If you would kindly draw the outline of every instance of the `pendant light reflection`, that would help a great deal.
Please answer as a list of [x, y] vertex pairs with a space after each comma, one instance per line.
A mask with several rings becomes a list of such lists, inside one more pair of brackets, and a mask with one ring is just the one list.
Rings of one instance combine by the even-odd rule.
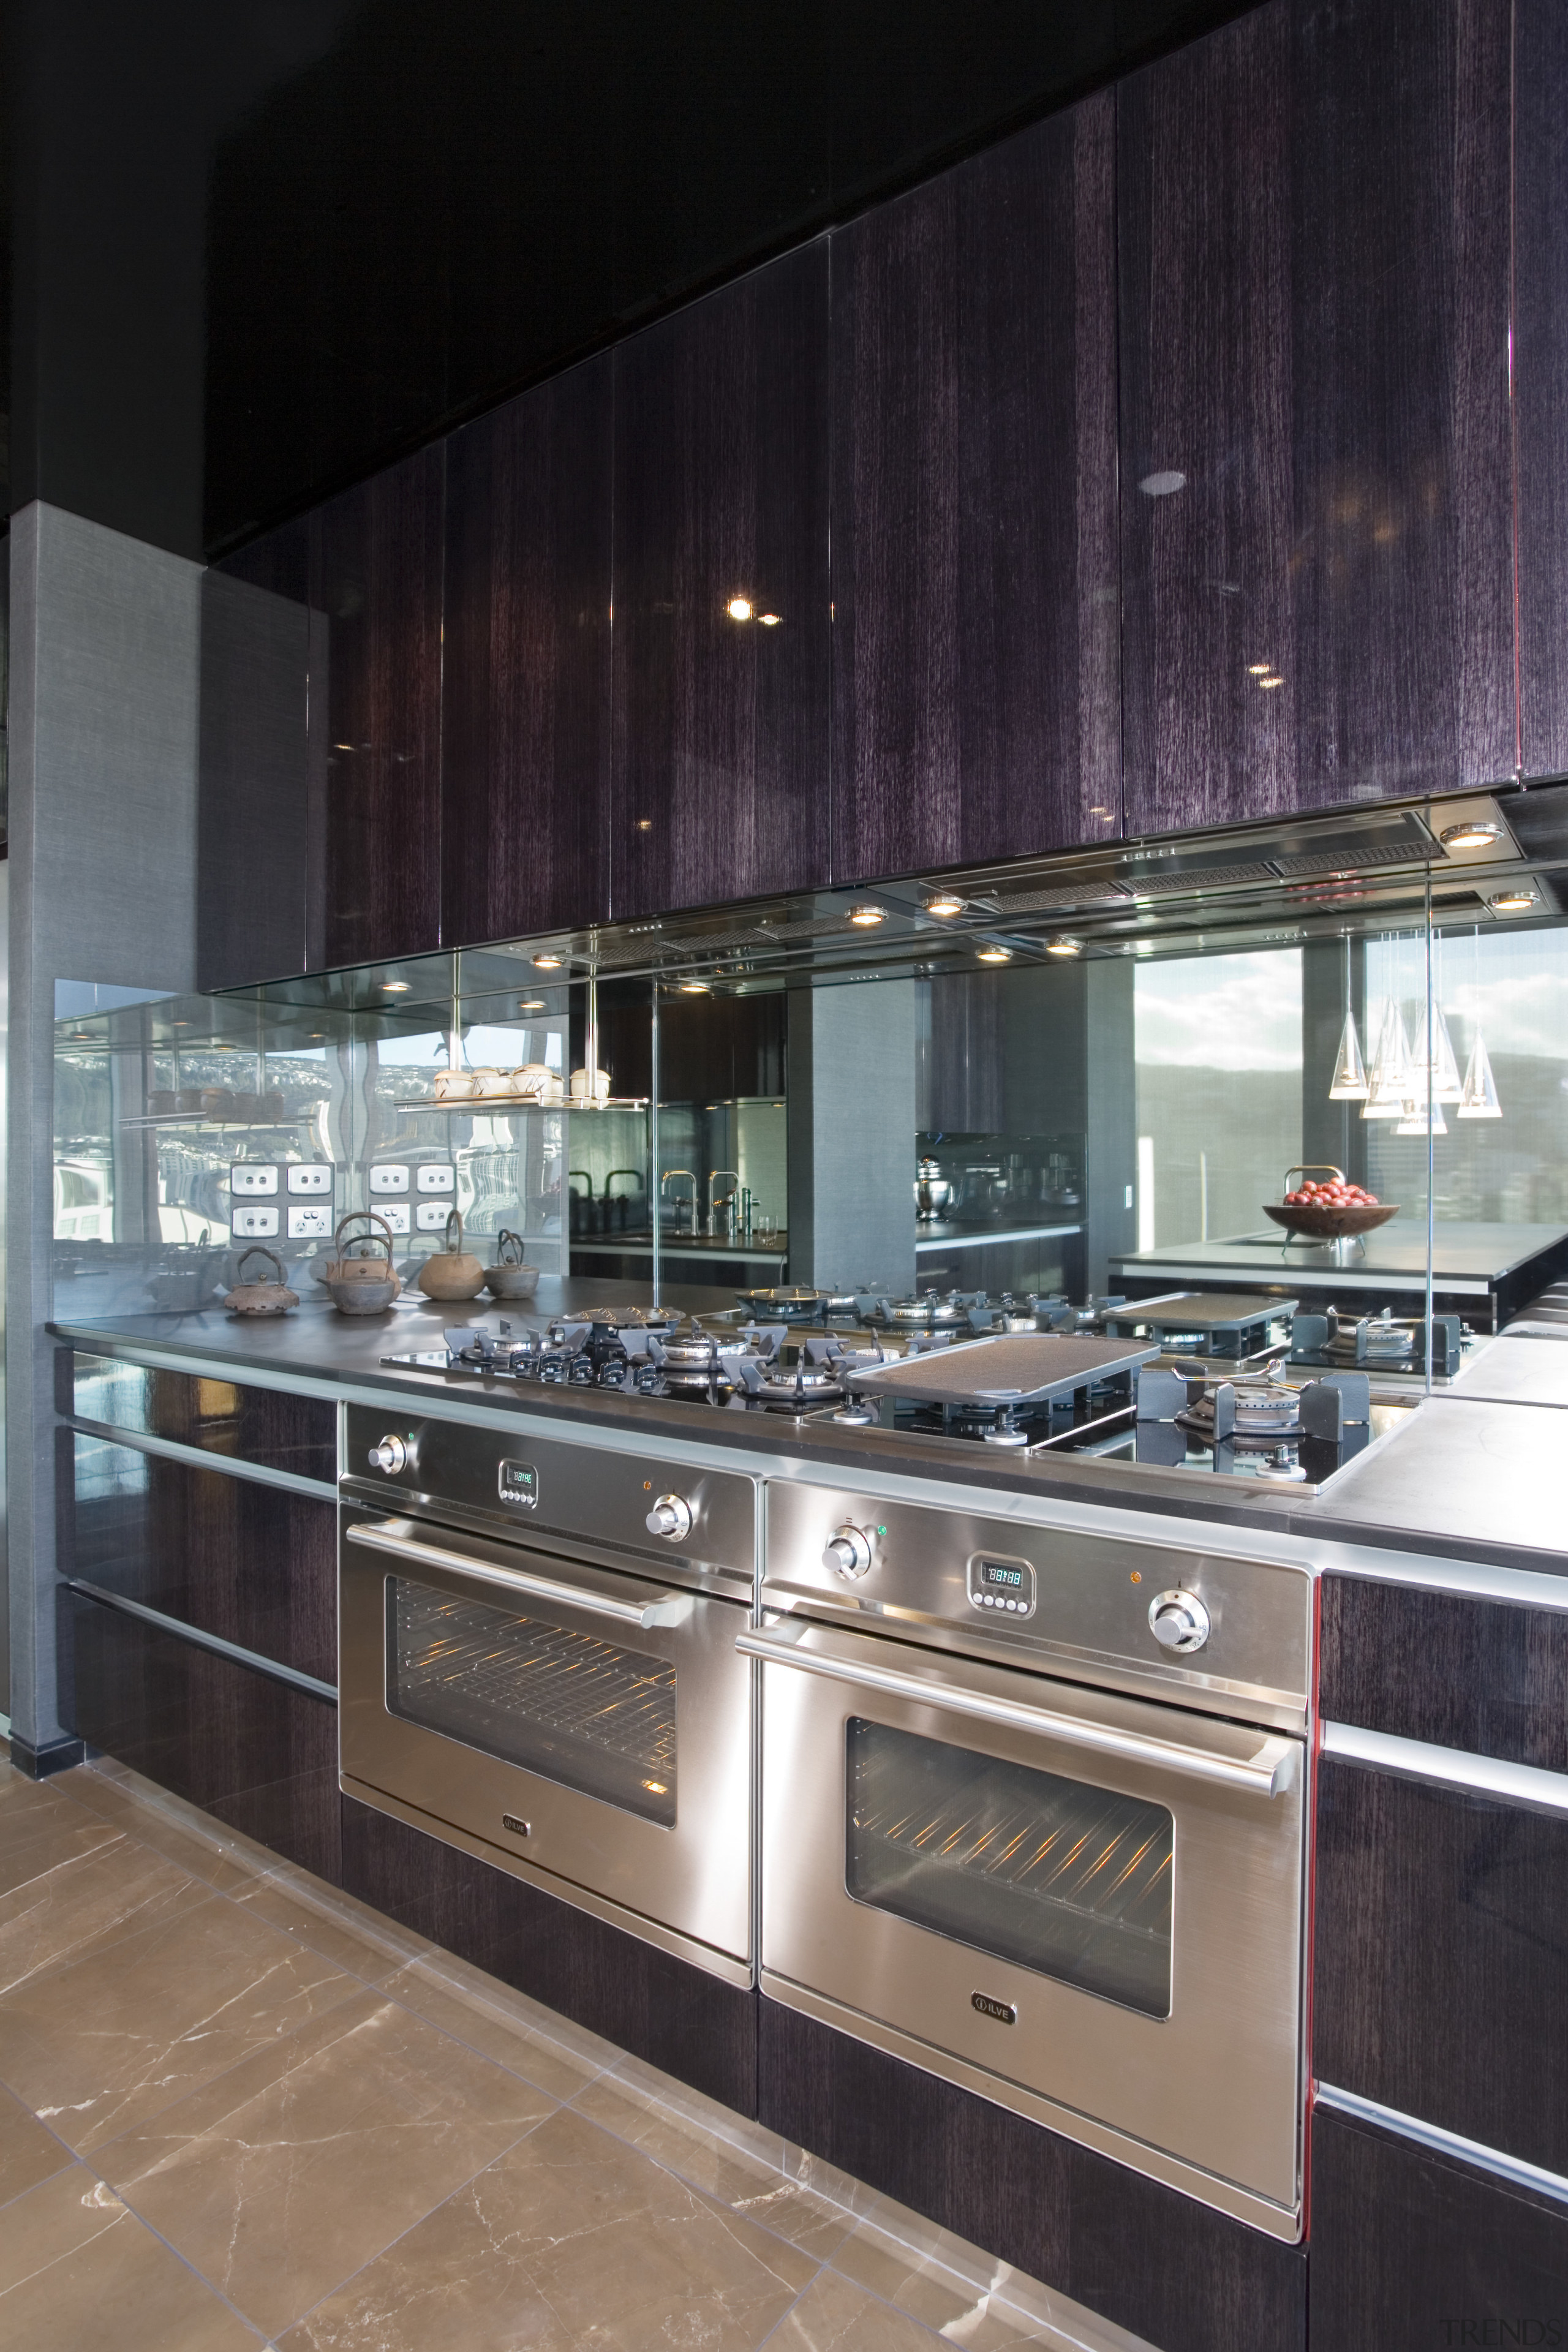
[[1352, 1011], [1347, 1011], [1329, 1095], [1331, 1101], [1366, 1101], [1371, 1091]]
[[1406, 1103], [1413, 1098], [1415, 1074], [1399, 1004], [1391, 997], [1383, 1003], [1366, 1096], [1360, 1116], [1366, 1120], [1398, 1120], [1404, 1117]]
[[1482, 1033], [1478, 1024], [1456, 1116], [1459, 1119], [1500, 1119], [1503, 1115]]

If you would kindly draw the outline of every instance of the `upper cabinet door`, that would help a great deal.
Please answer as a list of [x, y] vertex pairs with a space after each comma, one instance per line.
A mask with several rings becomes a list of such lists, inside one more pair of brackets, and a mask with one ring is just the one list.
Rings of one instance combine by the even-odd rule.
[[438, 444], [325, 504], [311, 518], [310, 599], [321, 643], [311, 677], [311, 734], [321, 728], [324, 776], [310, 866], [321, 897], [312, 909], [310, 963], [330, 968], [427, 951], [440, 945], [440, 723], [444, 447]]
[[205, 992], [297, 975], [308, 968], [309, 848], [314, 800], [309, 717], [312, 638], [321, 635], [309, 602], [310, 521], [303, 518], [267, 535], [206, 571], [202, 579], [196, 985]]
[[1120, 832], [1113, 160], [1113, 100], [1101, 95], [980, 156], [834, 236], [834, 877], [848, 882], [954, 861], [1000, 857], [1109, 837]]
[[827, 252], [821, 240], [757, 271], [625, 342], [616, 350], [612, 897], [616, 919], [816, 885], [826, 880], [829, 688]]
[[1514, 349], [1517, 442], [1521, 769], [1526, 776], [1558, 775], [1568, 770], [1568, 12], [1559, 0], [1517, 0], [1515, 178], [1517, 209]]
[[1121, 84], [1118, 95], [1125, 796], [1130, 834], [1487, 783], [1511, 773], [1515, 761], [1509, 389], [1509, 0], [1277, 0]]
[[457, 433], [447, 441], [446, 622], [443, 702], [442, 934], [445, 944], [459, 946], [607, 919], [611, 496], [612, 362], [606, 356], [568, 372]]

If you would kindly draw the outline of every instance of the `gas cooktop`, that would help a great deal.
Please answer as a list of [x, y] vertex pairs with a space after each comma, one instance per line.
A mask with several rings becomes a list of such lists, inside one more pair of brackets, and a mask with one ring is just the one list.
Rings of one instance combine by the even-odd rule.
[[1317, 1492], [1415, 1402], [1373, 1399], [1367, 1374], [1350, 1369], [1285, 1377], [1283, 1348], [1258, 1371], [1227, 1359], [1193, 1360], [1162, 1353], [1156, 1343], [1050, 1330], [976, 1335], [865, 1328], [816, 1331], [724, 1317], [692, 1321], [640, 1307], [517, 1327], [510, 1319], [447, 1329], [445, 1348], [383, 1358], [385, 1366], [483, 1382], [595, 1391], [855, 1429], [1008, 1449], [1035, 1457], [1061, 1452], [1134, 1468], [1216, 1475]]

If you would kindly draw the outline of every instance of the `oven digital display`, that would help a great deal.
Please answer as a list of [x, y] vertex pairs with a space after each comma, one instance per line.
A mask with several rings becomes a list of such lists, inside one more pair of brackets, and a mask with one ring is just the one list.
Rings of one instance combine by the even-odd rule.
[[1036, 1571], [1028, 1561], [977, 1553], [969, 1559], [966, 1580], [968, 1599], [974, 1609], [1002, 1612], [1014, 1617], [1033, 1615], [1036, 1601]]
[[1024, 1571], [1019, 1568], [991, 1560], [983, 1560], [980, 1564], [981, 1573], [986, 1584], [1016, 1590], [1022, 1587]]
[[513, 1459], [501, 1459], [499, 1475], [499, 1492], [502, 1502], [531, 1508], [538, 1502], [538, 1474], [535, 1465]]

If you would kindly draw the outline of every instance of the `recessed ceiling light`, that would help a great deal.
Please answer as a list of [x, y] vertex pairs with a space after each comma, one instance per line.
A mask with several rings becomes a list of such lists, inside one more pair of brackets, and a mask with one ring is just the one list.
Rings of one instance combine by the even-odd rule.
[[1502, 828], [1499, 823], [1479, 819], [1470, 819], [1458, 822], [1445, 828], [1439, 835], [1442, 845], [1448, 849], [1473, 849], [1489, 846], [1501, 837]]
[[533, 1013], [546, 1010], [545, 1000], [531, 999], [520, 1000], [518, 1010], [523, 1013]]
[[353, 748], [352, 744], [343, 742], [334, 743], [332, 748], [340, 751], [352, 752]]
[[930, 916], [944, 919], [957, 917], [964, 911], [965, 901], [954, 891], [942, 889], [924, 901], [924, 911]]
[[645, 833], [652, 829], [652, 820], [645, 817], [636, 821], [636, 830]]
[[728, 601], [725, 608], [729, 617], [739, 623], [748, 622], [752, 618], [753, 608], [750, 600], [744, 596], [737, 594]]
[[1068, 959], [1078, 957], [1082, 951], [1083, 942], [1080, 939], [1071, 935], [1060, 935], [1046, 941], [1046, 952], [1051, 956]]
[[873, 904], [864, 903], [851, 908], [848, 918], [852, 925], [863, 928], [871, 928], [880, 924], [886, 919], [885, 909]]
[[1260, 677], [1258, 681], [1260, 690], [1273, 690], [1281, 687], [1285, 681], [1279, 674], [1270, 674]]
[[1536, 894], [1533, 889], [1520, 888], [1504, 891], [1491, 898], [1489, 903], [1494, 910], [1505, 912], [1519, 911], [1536, 904]]
[[399, 993], [409, 992], [411, 984], [402, 981], [387, 981], [380, 984], [384, 992]]
[[977, 961], [987, 963], [1003, 963], [1012, 959], [1012, 950], [1000, 945], [989, 944], [977, 950]]
[[695, 994], [710, 992], [710, 983], [691, 979], [679, 984], [680, 992]]
[[1247, 667], [1248, 675], [1258, 678], [1272, 674], [1273, 665], [1268, 662], [1250, 663]]
[[774, 613], [764, 613], [758, 615], [759, 625], [765, 627], [779, 625], [782, 616]]
[[560, 955], [552, 953], [542, 953], [534, 956], [531, 961], [535, 968], [542, 970], [556, 970], [562, 967], [564, 959]]

